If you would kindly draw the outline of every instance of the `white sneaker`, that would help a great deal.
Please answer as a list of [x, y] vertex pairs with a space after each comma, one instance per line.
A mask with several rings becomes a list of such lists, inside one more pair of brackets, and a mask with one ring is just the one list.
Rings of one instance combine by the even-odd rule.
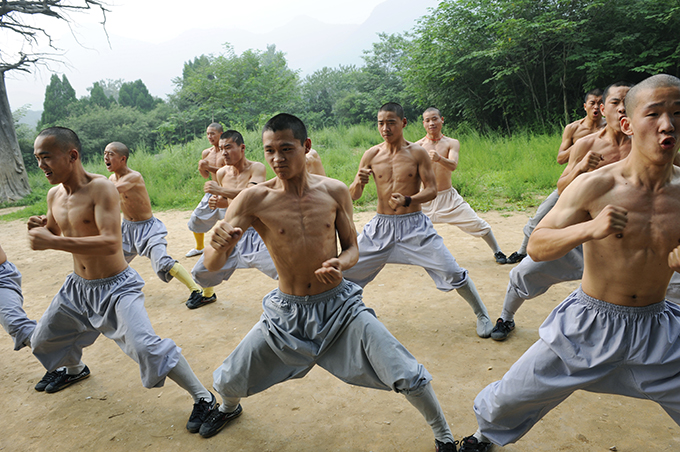
[[192, 249], [184, 256], [187, 257], [187, 258], [197, 256], [203, 254], [203, 250]]

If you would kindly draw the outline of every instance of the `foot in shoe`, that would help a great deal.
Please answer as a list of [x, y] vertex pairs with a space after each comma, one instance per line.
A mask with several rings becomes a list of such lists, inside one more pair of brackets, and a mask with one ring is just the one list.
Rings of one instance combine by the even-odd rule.
[[502, 341], [506, 339], [511, 331], [515, 330], [515, 324], [514, 320], [505, 321], [501, 318], [499, 318], [496, 323], [491, 332], [491, 339], [498, 341]]
[[445, 443], [435, 439], [435, 452], [455, 452], [457, 451], [456, 446], [458, 443], [458, 441], [451, 442], [447, 442]]
[[494, 326], [489, 317], [485, 315], [477, 317], [477, 326], [476, 331], [478, 336], [482, 338], [489, 338], [494, 327]]
[[190, 309], [195, 309], [213, 302], [216, 301], [216, 294], [214, 294], [210, 297], [204, 297], [200, 291], [193, 291], [190, 296], [185, 305]]
[[505, 254], [501, 251], [497, 251], [499, 252], [494, 253], [494, 257], [497, 263], [500, 264], [504, 264], [508, 263], [508, 259], [507, 259]]
[[34, 390], [41, 392], [45, 391], [46, 387], [59, 376], [59, 369], [51, 372], [46, 372], [40, 381], [35, 385]]
[[85, 366], [82, 371], [77, 374], [72, 375], [67, 373], [65, 369], [58, 372], [58, 376], [50, 383], [49, 383], [45, 389], [45, 392], [50, 393], [54, 393], [59, 391], [69, 386], [90, 376], [90, 372], [89, 367]]
[[187, 430], [191, 433], [198, 433], [201, 426], [208, 417], [210, 413], [217, 405], [215, 396], [211, 393], [211, 397], [209, 400], [202, 398], [196, 403], [194, 404], [192, 412], [186, 426]]
[[526, 253], [513, 252], [507, 259], [507, 263], [509, 264], [513, 264], [518, 263], [524, 259], [527, 255]]
[[242, 414], [242, 408], [240, 403], [232, 413], [224, 413], [219, 410], [219, 405], [212, 410], [210, 412], [207, 418], [200, 428], [199, 433], [202, 437], [207, 438], [212, 437], [224, 428], [228, 423]]
[[491, 443], [486, 442], [482, 442], [478, 440], [474, 436], [470, 436], [462, 439], [459, 444], [461, 446], [459, 450], [461, 452], [487, 452], [491, 450]]
[[197, 256], [203, 254], [203, 250], [193, 249], [192, 249], [184, 256], [187, 257], [187, 258]]

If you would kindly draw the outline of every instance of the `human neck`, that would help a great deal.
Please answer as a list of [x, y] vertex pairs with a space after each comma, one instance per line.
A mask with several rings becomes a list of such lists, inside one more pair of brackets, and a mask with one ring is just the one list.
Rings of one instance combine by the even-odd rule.
[[438, 143], [444, 137], [443, 132], [439, 131], [435, 133], [429, 132], [427, 132], [426, 136], [427, 140], [434, 144]]

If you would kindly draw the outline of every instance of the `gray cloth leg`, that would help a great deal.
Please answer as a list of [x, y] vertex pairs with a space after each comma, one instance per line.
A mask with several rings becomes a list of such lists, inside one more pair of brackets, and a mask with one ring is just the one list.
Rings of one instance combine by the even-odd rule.
[[444, 443], [453, 442], [454, 438], [446, 420], [443, 412], [432, 387], [431, 383], [428, 382], [427, 385], [423, 386], [420, 390], [405, 394], [406, 399], [421, 413], [432, 429], [436, 439]]
[[494, 232], [490, 230], [486, 235], [482, 236], [483, 241], [484, 240], [494, 253], [501, 251], [501, 249], [493, 233]]
[[180, 354], [177, 365], [166, 375], [192, 396], [194, 403], [198, 403], [201, 398], [210, 401], [211, 399], [211, 394], [201, 383], [191, 368], [184, 356]]
[[513, 288], [512, 283], [509, 283], [503, 305], [503, 309], [501, 314], [501, 318], [505, 321], [513, 321], [515, 313], [517, 312], [522, 305], [526, 299], [521, 298]]
[[477, 335], [484, 338], [489, 337], [493, 328], [493, 324], [489, 317], [488, 312], [477, 291], [472, 279], [468, 277], [465, 285], [457, 289], [458, 294], [468, 302], [477, 317]]

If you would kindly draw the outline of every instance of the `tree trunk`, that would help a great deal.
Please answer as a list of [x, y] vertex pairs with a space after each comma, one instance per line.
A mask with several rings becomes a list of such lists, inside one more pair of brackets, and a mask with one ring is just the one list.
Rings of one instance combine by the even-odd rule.
[[14, 123], [6, 91], [4, 72], [0, 72], [0, 202], [13, 201], [19, 200], [31, 192], [26, 171], [16, 135], [14, 127]]

